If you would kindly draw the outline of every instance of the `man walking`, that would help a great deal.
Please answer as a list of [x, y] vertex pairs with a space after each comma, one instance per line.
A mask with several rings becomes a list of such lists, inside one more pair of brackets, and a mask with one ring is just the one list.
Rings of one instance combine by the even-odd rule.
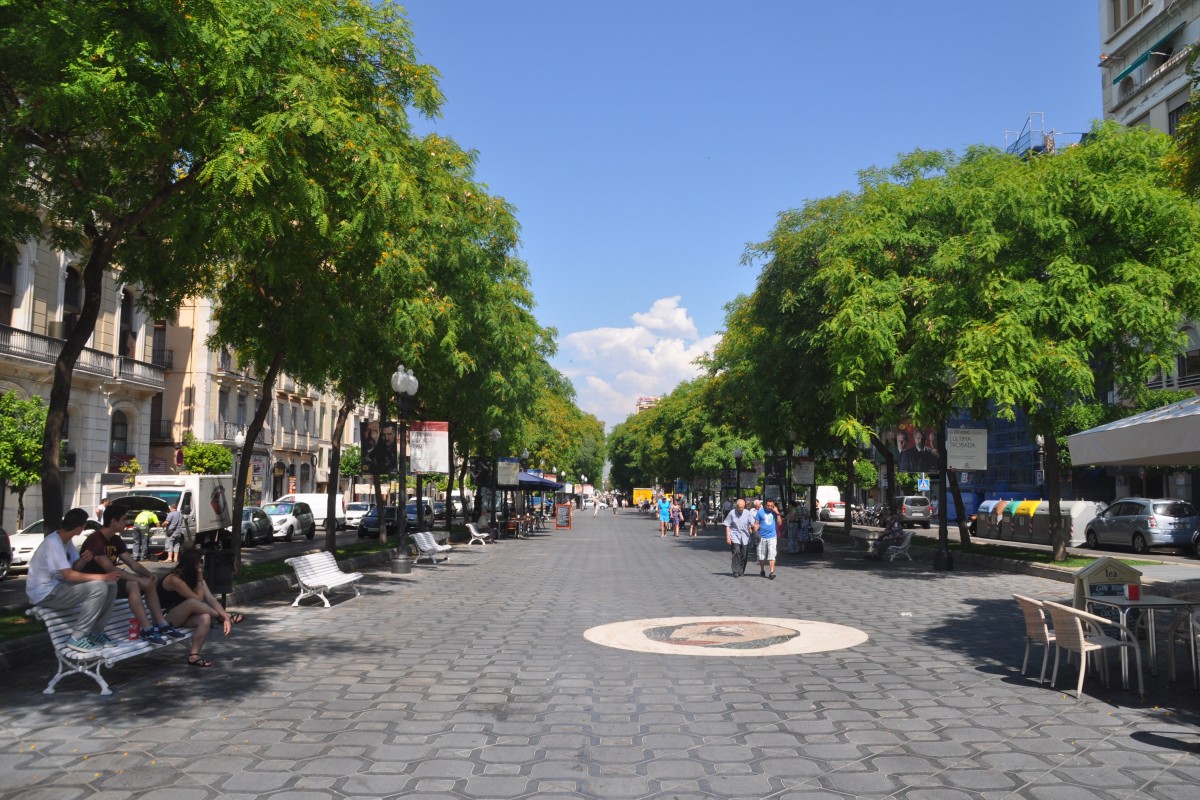
[[32, 605], [55, 609], [80, 609], [66, 646], [79, 652], [92, 653], [114, 642], [103, 632], [116, 597], [116, 575], [87, 573], [81, 569], [92, 560], [90, 554], [79, 555], [70, 540], [82, 531], [89, 516], [83, 508], [73, 508], [66, 513], [59, 528], [45, 537], [30, 560], [25, 592]]
[[732, 573], [735, 578], [740, 577], [744, 574], [747, 561], [747, 547], [754, 518], [751, 512], [747, 510], [744, 499], [738, 498], [735, 506], [728, 514], [722, 523], [726, 528], [726, 539], [732, 553]]
[[166, 540], [167, 562], [177, 562], [183, 538], [182, 516], [175, 503], [169, 505], [169, 512], [164, 522]]
[[[758, 539], [757, 555], [760, 568], [760, 575], [775, 580], [775, 566], [777, 551], [779, 517], [774, 500], [767, 499], [764, 509], [759, 509], [756, 514], [756, 524]], [[769, 565], [770, 572], [768, 576], [765, 568]]]

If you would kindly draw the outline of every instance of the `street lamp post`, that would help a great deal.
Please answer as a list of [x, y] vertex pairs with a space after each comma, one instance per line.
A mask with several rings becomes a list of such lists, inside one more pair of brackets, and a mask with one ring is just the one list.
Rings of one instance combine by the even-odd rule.
[[1045, 499], [1045, 488], [1044, 451], [1045, 439], [1042, 434], [1036, 434], [1035, 441], [1037, 446], [1038, 468], [1037, 481], [1039, 488], [1039, 499]]
[[786, 473], [787, 488], [786, 495], [787, 508], [790, 510], [794, 502], [793, 481], [793, 467], [794, 449], [797, 436], [795, 430], [790, 430], [788, 434], [788, 457]]
[[501, 436], [501, 432], [497, 429], [492, 429], [489, 435], [492, 445], [492, 474], [490, 524], [493, 536], [497, 538], [497, 505], [496, 498], [498, 487], [498, 447]]
[[740, 491], [741, 487], [740, 480], [740, 474], [744, 452], [743, 448], [739, 446], [734, 448], [733, 453], [735, 460], [735, 494], [734, 503], [740, 496]]
[[[235, 446], [234, 459], [234, 505], [237, 506], [237, 497], [244, 497], [245, 492], [242, 474], [242, 452], [246, 439], [244, 431], [240, 427], [233, 440]], [[238, 544], [241, 540], [241, 520], [240, 507], [235, 507], [232, 521], [232, 538], [231, 545], [240, 553], [240, 548]]]
[[939, 432], [939, 440], [941, 445], [938, 449], [939, 475], [938, 479], [939, 495], [938, 547], [933, 560], [934, 569], [938, 571], [953, 571], [953, 562], [948, 543], [948, 508], [947, 499], [949, 491], [948, 474], [948, 456], [945, 444], [947, 426], [943, 419]]
[[[413, 372], [400, 364], [391, 378], [391, 386], [395, 394], [400, 425], [398, 466], [400, 493], [404, 502], [399, 505], [398, 534], [398, 546], [404, 549], [406, 534], [406, 504], [407, 500], [406, 487], [407, 463], [406, 445], [407, 441], [407, 420], [412, 412], [412, 404], [420, 384]], [[380, 509], [380, 528], [386, 538], [386, 519], [383, 509]]]

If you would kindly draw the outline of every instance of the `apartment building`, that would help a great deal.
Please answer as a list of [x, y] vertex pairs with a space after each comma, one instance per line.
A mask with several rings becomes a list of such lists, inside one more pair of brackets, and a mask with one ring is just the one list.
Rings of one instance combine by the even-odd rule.
[[[93, 509], [105, 487], [126, 479], [120, 468], [136, 457], [145, 472], [169, 474], [181, 469], [181, 447], [186, 430], [200, 440], [229, 446], [235, 457], [235, 467], [245, 466], [250, 504], [295, 492], [323, 491], [328, 487], [333, 427], [340, 399], [280, 376], [267, 422], [245, 464], [238, 464], [240, 434], [245, 434], [263, 391], [251, 365], [238, 364], [229, 352], [208, 348], [214, 328], [212, 301], [202, 297], [180, 307], [172, 319], [154, 320], [137, 308], [138, 287], [121, 284], [119, 275], [105, 275], [101, 315], [75, 369], [64, 439], [63, 486], [67, 505]], [[22, 397], [39, 396], [48, 401], [56, 357], [82, 306], [79, 255], [54, 250], [42, 242], [0, 243], [0, 392], [15, 391]], [[378, 415], [374, 408], [359, 404], [346, 426], [342, 445], [358, 443], [359, 419]], [[26, 523], [42, 516], [40, 486], [25, 493]], [[15, 529], [16, 505], [9, 496], [3, 499], [2, 525], [10, 531]]]

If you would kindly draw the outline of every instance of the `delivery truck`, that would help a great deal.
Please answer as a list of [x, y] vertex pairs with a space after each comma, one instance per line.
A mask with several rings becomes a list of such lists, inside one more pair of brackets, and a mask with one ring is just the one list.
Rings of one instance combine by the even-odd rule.
[[183, 518], [184, 547], [227, 541], [232, 531], [233, 478], [229, 475], [156, 475], [144, 474], [135, 476], [133, 486], [110, 487], [104, 495], [111, 500], [121, 497], [152, 497], [177, 507]]

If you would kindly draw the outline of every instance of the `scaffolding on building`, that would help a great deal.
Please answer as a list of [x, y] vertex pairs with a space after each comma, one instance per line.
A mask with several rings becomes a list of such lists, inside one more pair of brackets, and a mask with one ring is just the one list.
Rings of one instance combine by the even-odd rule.
[[1009, 154], [1019, 155], [1038, 154], [1053, 154], [1055, 150], [1055, 131], [1045, 131], [1044, 112], [1036, 112], [1030, 111], [1023, 127], [1020, 131], [1005, 130], [1005, 151]]

